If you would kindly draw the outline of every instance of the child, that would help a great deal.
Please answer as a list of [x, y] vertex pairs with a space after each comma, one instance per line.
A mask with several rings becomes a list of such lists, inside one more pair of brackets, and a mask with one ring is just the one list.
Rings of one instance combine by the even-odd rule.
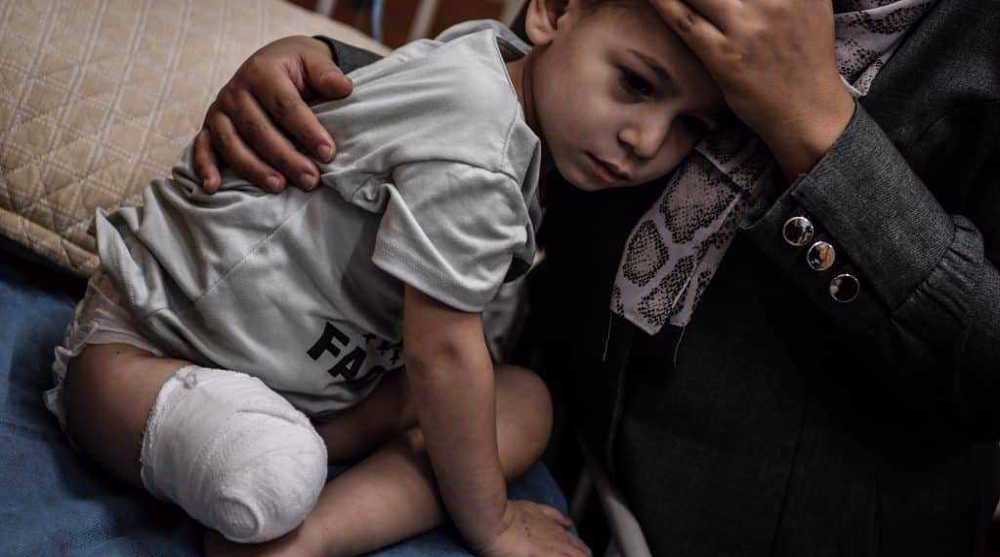
[[[549, 401], [543, 384], [524, 370], [492, 367], [484, 342], [480, 313], [504, 281], [524, 273], [533, 260], [541, 212], [537, 183], [545, 157], [574, 185], [588, 191], [642, 184], [672, 170], [711, 124], [722, 98], [702, 68], [645, 1], [531, 0], [526, 21], [532, 52], [504, 27], [483, 23], [454, 28], [435, 41], [416, 42], [351, 75], [356, 90], [349, 98], [314, 107], [324, 125], [338, 136], [338, 158], [323, 168], [323, 188], [315, 192], [289, 191], [275, 198], [229, 175], [213, 197], [202, 193], [187, 156], [170, 181], [157, 181], [144, 193], [144, 205], [96, 219], [103, 272], [93, 278], [55, 361], [57, 385], [46, 398], [76, 444], [118, 475], [183, 508], [187, 513], [234, 542], [272, 542], [260, 551], [295, 549], [296, 554], [355, 554], [377, 548], [431, 527], [442, 519], [438, 497], [468, 543], [483, 555], [581, 554], [587, 550], [564, 530], [569, 522], [554, 509], [507, 499], [504, 479], [521, 473], [542, 453], [549, 431]], [[368, 458], [326, 485], [326, 464], [368, 454]]]

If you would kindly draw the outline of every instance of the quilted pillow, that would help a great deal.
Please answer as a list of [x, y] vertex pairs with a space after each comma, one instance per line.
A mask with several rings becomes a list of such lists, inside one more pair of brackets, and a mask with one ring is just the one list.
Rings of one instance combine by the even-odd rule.
[[140, 202], [140, 192], [154, 177], [165, 175], [198, 129], [208, 105], [243, 60], [270, 40], [293, 34], [325, 34], [383, 54], [386, 49], [355, 30], [280, 0], [22, 0], [0, 3], [0, 232], [45, 258], [80, 275], [88, 275], [99, 266], [90, 225], [96, 208], [114, 209], [122, 203], [133, 204]]

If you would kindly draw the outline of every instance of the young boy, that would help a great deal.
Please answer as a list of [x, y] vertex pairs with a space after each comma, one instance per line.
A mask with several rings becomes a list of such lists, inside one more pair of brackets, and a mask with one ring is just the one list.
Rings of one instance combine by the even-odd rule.
[[[702, 68], [645, 1], [531, 0], [526, 22], [533, 51], [502, 26], [481, 23], [454, 28], [435, 41], [416, 42], [351, 75], [356, 87], [350, 98], [314, 107], [324, 125], [338, 136], [338, 159], [323, 169], [323, 188], [315, 192], [289, 191], [275, 198], [228, 174], [214, 196], [202, 193], [187, 156], [170, 181], [158, 181], [145, 191], [143, 208], [126, 208], [96, 221], [103, 272], [93, 278], [54, 364], [58, 384], [46, 399], [76, 443], [119, 476], [179, 505], [193, 517], [237, 543], [273, 541], [253, 551], [324, 555], [365, 553], [440, 523], [439, 499], [470, 546], [485, 555], [582, 554], [587, 550], [565, 530], [569, 522], [554, 509], [506, 498], [505, 479], [521, 473], [539, 456], [549, 436], [549, 396], [538, 379], [521, 369], [493, 368], [484, 343], [480, 313], [504, 281], [526, 272], [535, 254], [534, 234], [541, 217], [537, 180], [545, 158], [575, 187], [592, 190], [639, 185], [671, 171], [711, 125], [722, 98]], [[368, 454], [368, 458], [326, 485], [326, 463]], [[226, 543], [216, 537], [209, 548], [222, 551]]]

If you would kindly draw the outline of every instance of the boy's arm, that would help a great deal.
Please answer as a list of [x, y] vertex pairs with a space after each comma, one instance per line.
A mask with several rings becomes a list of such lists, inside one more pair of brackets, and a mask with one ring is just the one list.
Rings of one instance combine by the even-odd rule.
[[403, 333], [406, 367], [418, 420], [443, 501], [451, 517], [468, 542], [481, 549], [501, 533], [507, 501], [506, 486], [498, 456], [493, 366], [485, 344], [480, 314], [456, 311], [408, 285], [405, 292]]
[[404, 300], [404, 346], [411, 396], [441, 498], [449, 515], [465, 539], [478, 553], [487, 557], [513, 557], [537, 555], [562, 555], [568, 557], [584, 557], [590, 554], [585, 546], [567, 531], [573, 524], [556, 509], [527, 501], [509, 501], [498, 452], [496, 406], [493, 366], [485, 344], [480, 314], [458, 311], [407, 285]]

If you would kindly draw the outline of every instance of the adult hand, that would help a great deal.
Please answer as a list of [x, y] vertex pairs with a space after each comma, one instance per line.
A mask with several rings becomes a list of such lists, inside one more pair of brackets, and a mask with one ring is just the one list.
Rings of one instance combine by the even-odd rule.
[[[239, 175], [261, 188], [273, 192], [282, 191], [288, 182], [304, 189], [311, 189], [318, 184], [319, 170], [309, 155], [326, 162], [333, 158], [335, 143], [305, 102], [312, 99], [332, 99], [345, 97], [352, 91], [352, 83], [332, 61], [329, 48], [321, 41], [303, 35], [279, 39], [263, 47], [246, 60], [220, 92], [208, 110], [202, 128], [195, 138], [193, 156], [195, 170], [203, 182], [203, 188], [210, 193], [216, 191], [221, 183], [219, 158]], [[310, 155], [299, 153], [300, 148]]]
[[730, 109], [765, 141], [790, 181], [809, 170], [830, 148], [851, 120], [855, 102], [842, 83], [836, 66], [832, 1], [828, 0], [650, 0], [668, 24], [701, 60], [720, 87]]
[[571, 520], [555, 508], [522, 500], [510, 500], [507, 505], [504, 518], [505, 529], [480, 552], [486, 557], [523, 557], [543, 555], [570, 557], [588, 557], [592, 554], [585, 545], [568, 530], [573, 526]]

